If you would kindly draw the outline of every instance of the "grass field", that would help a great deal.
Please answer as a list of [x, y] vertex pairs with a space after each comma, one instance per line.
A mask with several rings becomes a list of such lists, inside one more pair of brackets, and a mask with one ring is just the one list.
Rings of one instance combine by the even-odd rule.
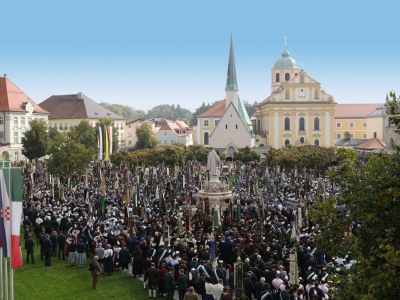
[[[14, 276], [14, 295], [16, 300], [23, 299], [61, 299], [65, 300], [74, 299], [116, 299], [120, 300], [129, 299], [148, 299], [148, 291], [143, 289], [143, 284], [139, 280], [131, 278], [123, 278], [120, 272], [116, 272], [110, 276], [101, 275], [96, 291], [92, 289], [92, 277], [90, 272], [86, 267], [70, 266], [67, 261], [59, 260], [52, 256], [52, 264], [49, 268], [44, 266], [44, 261], [40, 261], [40, 247], [35, 247], [35, 264], [26, 264], [26, 252], [22, 246], [23, 261], [24, 265], [15, 271]], [[21, 242], [23, 245], [23, 235], [21, 235]], [[89, 257], [87, 264], [92, 260]]]

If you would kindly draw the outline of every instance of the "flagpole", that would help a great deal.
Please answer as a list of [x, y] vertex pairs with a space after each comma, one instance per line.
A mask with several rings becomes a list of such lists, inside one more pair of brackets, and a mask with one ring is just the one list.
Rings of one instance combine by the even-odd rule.
[[[10, 265], [10, 300], [14, 300], [14, 273], [12, 269], [12, 261], [11, 257], [12, 253], [12, 242], [10, 242], [10, 250], [9, 254], [10, 260], [9, 259]], [[17, 217], [12, 215], [12, 202], [13, 201], [12, 196], [12, 187], [11, 164], [11, 159], [9, 159], [8, 165], [9, 183], [8, 181], [9, 188], [8, 193], [10, 200], [10, 206], [9, 210], [10, 218]], [[10, 229], [10, 237], [12, 237], [12, 221], [11, 219], [9, 231]]]

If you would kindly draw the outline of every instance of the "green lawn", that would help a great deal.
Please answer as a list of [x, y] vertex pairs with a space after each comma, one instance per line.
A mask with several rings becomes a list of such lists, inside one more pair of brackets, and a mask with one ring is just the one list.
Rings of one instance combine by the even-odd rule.
[[[120, 300], [127, 299], [139, 299], [148, 298], [148, 291], [143, 289], [143, 284], [139, 280], [131, 278], [122, 278], [121, 272], [116, 272], [110, 276], [101, 275], [96, 291], [92, 289], [92, 277], [90, 271], [85, 267], [70, 266], [67, 261], [61, 261], [53, 257], [51, 267], [44, 267], [44, 261], [40, 261], [40, 248], [35, 246], [35, 264], [26, 264], [26, 252], [23, 245], [22, 250], [24, 265], [15, 271], [14, 280], [14, 294], [16, 300], [23, 299], [61, 299], [65, 300], [70, 299], [116, 299]], [[21, 235], [21, 243], [23, 244], [23, 235]], [[88, 259], [88, 263], [92, 259]]]

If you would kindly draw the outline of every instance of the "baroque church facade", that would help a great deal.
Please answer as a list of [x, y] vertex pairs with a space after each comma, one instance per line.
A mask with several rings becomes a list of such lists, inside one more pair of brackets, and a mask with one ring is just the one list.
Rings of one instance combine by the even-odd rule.
[[271, 93], [267, 98], [257, 105], [255, 115], [254, 113], [256, 140], [261, 144], [267, 145], [273, 148], [279, 148], [290, 145], [309, 145], [330, 147], [334, 145], [335, 140], [334, 131], [334, 122], [335, 103], [334, 98], [323, 90], [320, 83], [303, 70], [299, 68], [297, 63], [290, 55], [285, 41], [284, 49], [279, 59], [275, 63], [271, 71]]

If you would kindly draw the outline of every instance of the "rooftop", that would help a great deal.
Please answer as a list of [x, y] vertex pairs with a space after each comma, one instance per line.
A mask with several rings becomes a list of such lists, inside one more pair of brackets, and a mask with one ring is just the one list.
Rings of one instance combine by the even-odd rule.
[[337, 104], [335, 107], [335, 118], [342, 118], [346, 119], [355, 118], [365, 118], [383, 105], [382, 103], [380, 104]]

